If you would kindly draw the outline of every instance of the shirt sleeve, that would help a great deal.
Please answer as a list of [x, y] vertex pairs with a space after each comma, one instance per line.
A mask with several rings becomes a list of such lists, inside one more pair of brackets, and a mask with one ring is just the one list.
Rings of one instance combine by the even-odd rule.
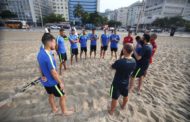
[[53, 69], [55, 69], [55, 66], [53, 62], [52, 56], [49, 54], [48, 53], [47, 61], [46, 61], [48, 68], [49, 72], [50, 71]]
[[120, 36], [116, 37], [118, 38], [118, 41], [120, 41]]
[[114, 69], [118, 69], [119, 67], [119, 61], [118, 60], [114, 62], [111, 67]]
[[70, 35], [68, 39], [69, 39], [70, 42], [72, 40]]
[[140, 56], [144, 56], [145, 52], [145, 47], [143, 46], [139, 54]]

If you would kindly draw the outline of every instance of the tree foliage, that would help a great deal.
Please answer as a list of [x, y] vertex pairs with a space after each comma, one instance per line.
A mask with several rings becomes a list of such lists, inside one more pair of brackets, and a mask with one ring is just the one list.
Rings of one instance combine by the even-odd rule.
[[89, 13], [85, 11], [84, 10], [82, 6], [81, 4], [80, 6], [79, 2], [75, 7], [74, 11], [73, 13], [75, 18], [80, 18], [82, 22], [83, 26], [84, 25], [88, 23], [96, 25], [94, 26], [99, 26], [105, 24], [107, 24], [108, 21], [106, 17], [101, 16], [98, 12], [90, 13]]
[[81, 18], [85, 12], [81, 4], [78, 3], [78, 4], [73, 7], [75, 8], [73, 12], [75, 18], [78, 17], [76, 18]]
[[179, 26], [183, 26], [181, 27], [185, 26], [186, 20], [185, 20], [181, 17], [180, 16], [177, 16], [175, 17], [168, 18], [168, 17], [163, 18], [159, 18], [155, 20], [152, 24], [152, 25], [157, 26], [163, 28], [161, 27], [166, 27]]
[[57, 22], [55, 23], [61, 22], [65, 22], [65, 18], [63, 17], [61, 17], [63, 16], [59, 14], [55, 14], [53, 13], [49, 15], [44, 17], [43, 19], [44, 23], [52, 23]]
[[1, 12], [0, 15], [2, 19], [6, 19], [15, 18], [18, 16], [16, 14], [8, 10], [5, 10]]
[[109, 27], [118, 27], [122, 25], [122, 23], [118, 21], [112, 20], [111, 19], [108, 23]]

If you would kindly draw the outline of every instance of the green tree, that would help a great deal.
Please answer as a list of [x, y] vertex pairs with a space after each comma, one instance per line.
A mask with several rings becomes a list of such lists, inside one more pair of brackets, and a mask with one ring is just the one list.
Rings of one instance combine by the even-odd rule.
[[89, 13], [85, 12], [84, 12], [81, 18], [81, 20], [83, 24], [84, 25], [91, 22], [89, 20], [90, 17]]
[[157, 18], [152, 24], [152, 25], [163, 28], [164, 27], [168, 27], [168, 28], [172, 26], [185, 26], [186, 19], [185, 21], [182, 17], [178, 16], [174, 16], [176, 17], [172, 17], [168, 18], [169, 17], [161, 18]]
[[44, 23], [51, 23], [58, 22], [56, 23], [61, 22], [65, 22], [65, 18], [63, 17], [61, 17], [63, 16], [59, 14], [55, 14], [53, 13], [49, 15], [44, 17], [43, 19]]
[[15, 18], [18, 16], [16, 14], [8, 10], [5, 10], [1, 12], [0, 15], [2, 19], [6, 19]]
[[108, 23], [109, 27], [118, 27], [122, 25], [121, 22], [113, 20], [110, 20]]
[[89, 21], [87, 22], [94, 24], [96, 26], [101, 26], [102, 25], [107, 24], [108, 21], [107, 17], [105, 17], [101, 16], [98, 12], [93, 12], [95, 13], [90, 13], [89, 16]]
[[80, 5], [79, 3], [73, 7], [75, 8], [73, 12], [75, 19], [76, 17], [81, 18], [85, 12], [82, 6], [83, 5]]

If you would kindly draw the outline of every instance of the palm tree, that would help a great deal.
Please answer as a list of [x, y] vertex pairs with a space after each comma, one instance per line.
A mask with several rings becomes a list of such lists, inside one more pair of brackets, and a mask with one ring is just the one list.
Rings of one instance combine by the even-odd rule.
[[84, 10], [82, 6], [83, 5], [80, 5], [79, 3], [76, 5], [75, 5], [74, 9], [75, 8], [73, 12], [75, 18], [78, 18], [76, 17], [81, 18], [84, 12]]

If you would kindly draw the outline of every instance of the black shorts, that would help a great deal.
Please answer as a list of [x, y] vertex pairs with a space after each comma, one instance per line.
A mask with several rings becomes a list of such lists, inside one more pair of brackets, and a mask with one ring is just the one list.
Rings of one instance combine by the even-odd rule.
[[60, 62], [68, 60], [67, 59], [67, 54], [66, 53], [57, 54], [59, 55], [59, 58]]
[[109, 46], [101, 46], [101, 50], [102, 50], [106, 51], [108, 47]]
[[90, 48], [91, 51], [96, 51], [96, 45], [91, 45]]
[[117, 52], [118, 48], [111, 48], [111, 51]]
[[117, 100], [121, 94], [123, 97], [127, 97], [128, 95], [128, 85], [122, 85], [116, 86], [112, 84], [111, 87], [110, 91], [110, 95], [112, 98], [113, 99]]
[[78, 48], [74, 48], [76, 49], [72, 49], [71, 52], [72, 55], [78, 55]]
[[81, 52], [84, 52], [82, 51], [87, 52], [87, 47], [81, 47]]
[[66, 93], [64, 93], [62, 89], [61, 91], [59, 84], [56, 85], [51, 87], [45, 87], [46, 90], [48, 94], [52, 94], [57, 97], [60, 97], [64, 95]]
[[148, 67], [141, 67], [137, 66], [133, 72], [131, 76], [133, 77], [131, 78], [136, 78], [136, 77], [140, 78], [141, 76], [145, 76], [146, 74], [146, 70], [147, 72]]

